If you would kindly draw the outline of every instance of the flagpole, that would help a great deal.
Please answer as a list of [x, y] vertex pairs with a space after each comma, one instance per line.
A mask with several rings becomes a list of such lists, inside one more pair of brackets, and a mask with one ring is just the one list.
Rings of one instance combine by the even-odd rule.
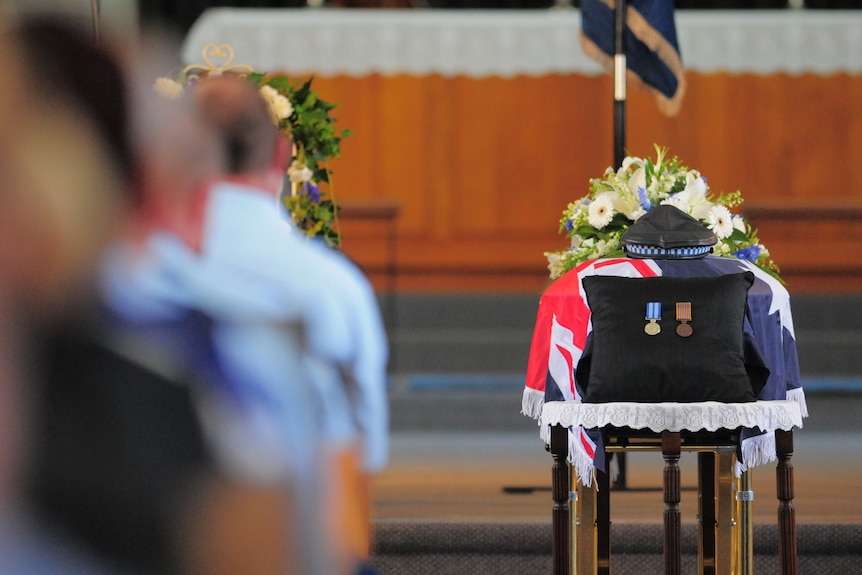
[[[627, 4], [626, 0], [615, 0], [614, 43], [614, 164], [616, 168], [620, 168], [625, 157], [626, 141], [626, 73], [627, 69], [625, 36], [626, 26]], [[613, 455], [617, 458], [618, 470], [617, 479], [612, 483], [615, 489], [626, 489], [627, 485], [626, 468], [626, 458], [624, 453], [618, 452]]]
[[627, 67], [625, 45], [626, 20], [627, 4], [626, 0], [615, 0], [614, 45], [614, 164], [617, 168], [621, 167], [625, 155], [626, 139], [626, 71]]

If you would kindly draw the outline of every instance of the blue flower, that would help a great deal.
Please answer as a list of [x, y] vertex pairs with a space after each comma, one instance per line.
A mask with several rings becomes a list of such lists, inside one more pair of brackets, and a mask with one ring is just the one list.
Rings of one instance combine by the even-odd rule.
[[305, 181], [301, 189], [301, 193], [308, 195], [314, 203], [320, 203], [320, 191], [319, 187], [310, 181]]
[[640, 186], [638, 190], [639, 201], [641, 206], [645, 211], [649, 211], [651, 207], [651, 203], [648, 197], [647, 191], [644, 187]]
[[760, 247], [757, 245], [753, 245], [748, 247], [740, 249], [734, 252], [733, 251], [733, 255], [739, 259], [746, 260], [751, 262], [755, 262], [760, 255], [761, 251]]
[[567, 219], [565, 223], [565, 227], [568, 232], [569, 232], [573, 231], [574, 227], [574, 223], [573, 223], [572, 219]]

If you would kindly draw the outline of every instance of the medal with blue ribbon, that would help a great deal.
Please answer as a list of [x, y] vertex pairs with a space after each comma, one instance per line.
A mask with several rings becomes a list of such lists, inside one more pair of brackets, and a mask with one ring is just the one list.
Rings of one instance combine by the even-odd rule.
[[676, 302], [676, 320], [680, 322], [676, 329], [676, 333], [681, 337], [688, 337], [692, 335], [693, 330], [691, 326], [688, 322], [692, 320], [692, 306], [691, 302]]
[[646, 315], [645, 319], [649, 321], [644, 328], [645, 333], [651, 336], [657, 335], [661, 330], [661, 326], [656, 322], [661, 319], [661, 302], [648, 302], [646, 308]]

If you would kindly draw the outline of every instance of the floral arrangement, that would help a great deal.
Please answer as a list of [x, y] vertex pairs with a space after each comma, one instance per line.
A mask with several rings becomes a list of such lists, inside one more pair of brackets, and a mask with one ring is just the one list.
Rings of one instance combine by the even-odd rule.
[[[292, 143], [291, 157], [287, 172], [291, 185], [289, 194], [283, 194], [282, 200], [294, 223], [307, 236], [322, 239], [330, 248], [341, 249], [341, 237], [338, 224], [338, 206], [335, 201], [331, 173], [327, 164], [329, 160], [340, 156], [340, 140], [352, 134], [345, 129], [337, 131], [334, 125], [336, 121], [330, 113], [337, 105], [321, 99], [312, 88], [313, 76], [303, 81], [293, 80], [285, 75], [263, 74], [243, 65], [231, 65], [234, 51], [228, 46], [206, 45], [202, 54], [206, 65], [187, 66], [179, 74], [177, 79], [165, 77], [157, 78], [153, 87], [160, 95], [170, 99], [182, 98], [185, 87], [211, 75], [236, 74], [245, 77], [257, 86], [262, 96], [268, 103], [273, 122]], [[220, 65], [212, 65], [213, 58], [220, 60]], [[320, 188], [324, 184], [328, 189], [328, 193]]]
[[667, 149], [656, 146], [656, 160], [627, 156], [618, 170], [609, 167], [602, 177], [590, 180], [590, 194], [568, 205], [560, 222], [560, 231], [572, 240], [567, 250], [546, 253], [551, 279], [555, 279], [585, 261], [601, 258], [625, 257], [620, 239], [624, 231], [654, 206], [662, 204], [671, 204], [692, 216], [714, 232], [718, 240], [714, 248], [715, 255], [751, 261], [780, 280], [778, 267], [770, 257], [768, 249], [758, 240], [757, 231], [743, 217], [730, 211], [743, 203], [741, 193], [737, 191], [716, 196], [711, 193], [706, 179], [696, 170], [683, 166], [677, 157], [668, 158]]

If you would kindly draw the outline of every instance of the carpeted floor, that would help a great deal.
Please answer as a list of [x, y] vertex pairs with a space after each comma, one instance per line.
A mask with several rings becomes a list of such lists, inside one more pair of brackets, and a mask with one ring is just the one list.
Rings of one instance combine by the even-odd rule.
[[[376, 524], [373, 563], [381, 575], [518, 575], [551, 573], [551, 525], [538, 523], [467, 523], [386, 521]], [[799, 570], [801, 575], [862, 575], [862, 525], [818, 524], [799, 524], [798, 529]], [[655, 524], [625, 524], [612, 526], [612, 572], [616, 575], [641, 575], [659, 573], [663, 570], [662, 543], [662, 526]], [[755, 526], [755, 571], [759, 573], [774, 573], [778, 570], [776, 526], [772, 525]], [[688, 574], [697, 572], [696, 524], [684, 524], [683, 529], [683, 571]]]

